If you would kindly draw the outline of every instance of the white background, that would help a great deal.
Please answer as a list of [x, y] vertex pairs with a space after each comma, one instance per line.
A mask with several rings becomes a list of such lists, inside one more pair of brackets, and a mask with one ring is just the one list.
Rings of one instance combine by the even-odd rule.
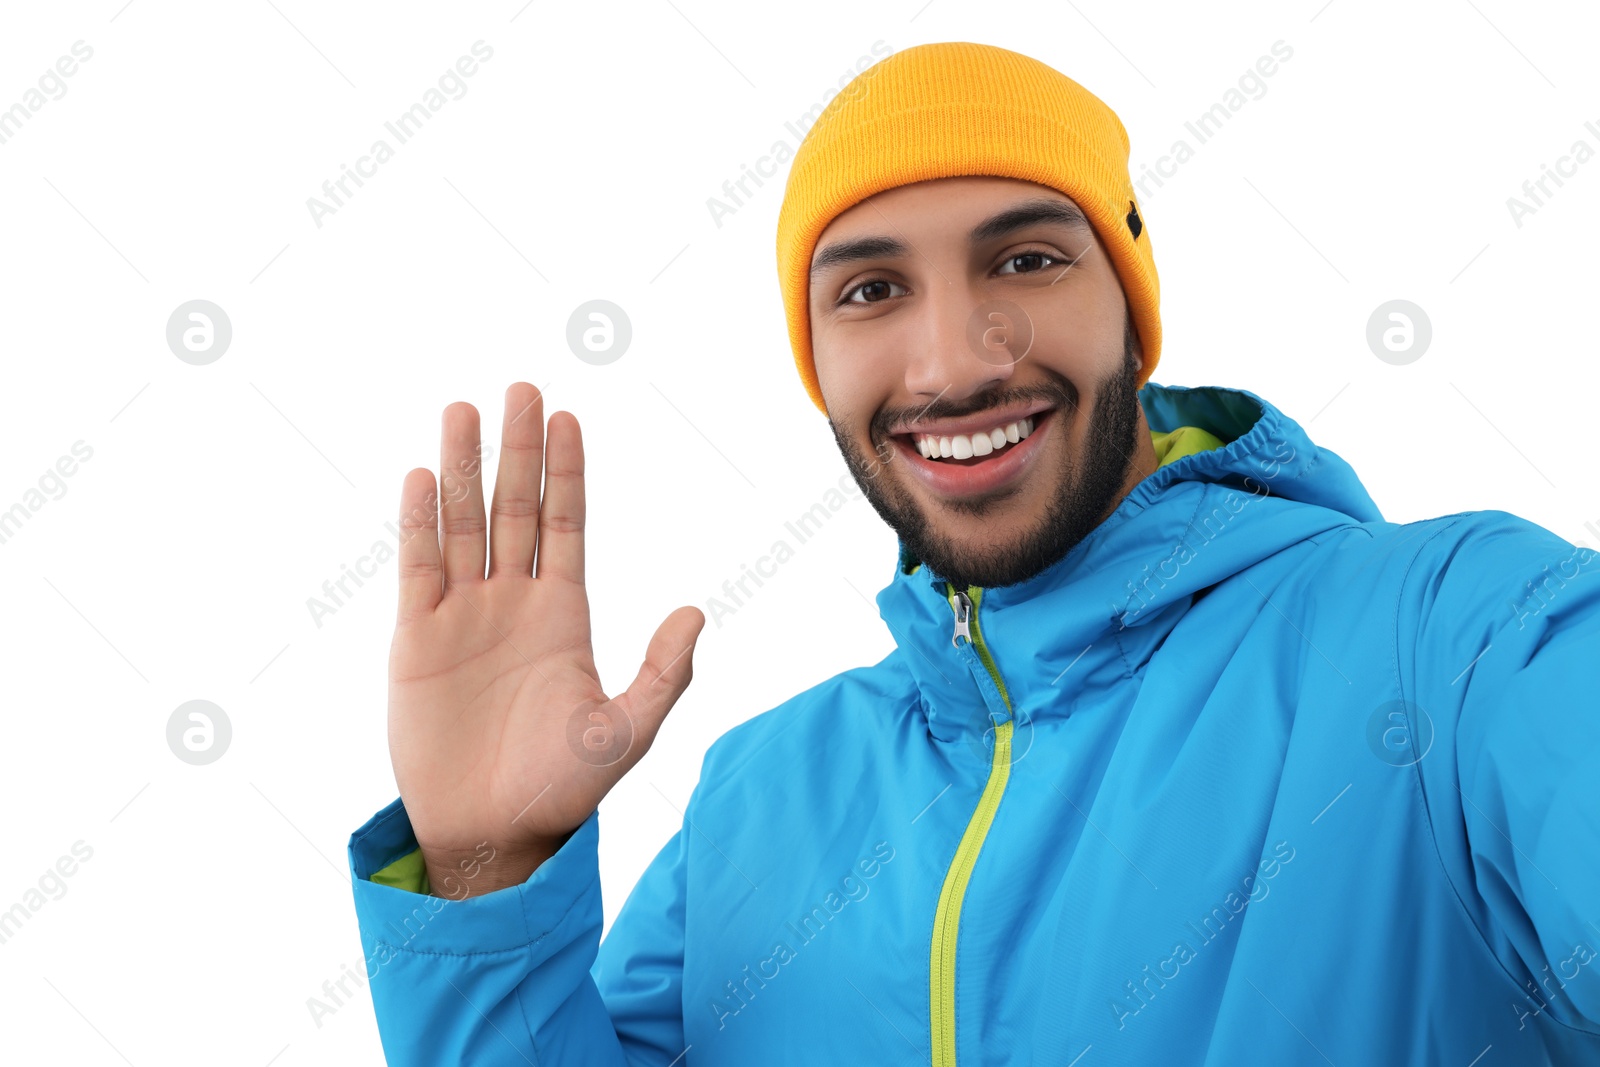
[[[96, 1064], [355, 1064], [382, 1060], [367, 994], [315, 1021], [306, 1002], [361, 959], [344, 853], [349, 833], [395, 795], [385, 742], [385, 666], [395, 598], [393, 561], [318, 628], [305, 602], [382, 538], [408, 468], [436, 464], [439, 411], [455, 399], [478, 404], [494, 447], [504, 386], [526, 378], [583, 423], [589, 470], [588, 578], [603, 682], [626, 685], [656, 624], [677, 605], [706, 603], [846, 473], [826, 426], [799, 386], [784, 328], [772, 247], [786, 169], [717, 226], [705, 202], [778, 140], [870, 49], [960, 38], [1012, 47], [1068, 73], [1114, 107], [1131, 133], [1136, 176], [1282, 39], [1294, 54], [1143, 206], [1163, 285], [1164, 350], [1156, 382], [1242, 386], [1275, 403], [1353, 465], [1392, 521], [1488, 507], [1520, 513], [1572, 541], [1595, 542], [1600, 510], [1591, 464], [1595, 347], [1591, 323], [1600, 160], [1588, 163], [1518, 228], [1505, 202], [1600, 122], [1597, 15], [1587, 5], [1351, 0], [1213, 5], [712, 2], [426, 4], [98, 2], [0, 9], [0, 109], [13, 105], [80, 39], [94, 55], [0, 150], [0, 299], [4, 360], [0, 511], [17, 504], [79, 439], [94, 453], [0, 550], [6, 680], [0, 910], [12, 907], [80, 839], [94, 853], [0, 950], [1, 1058]], [[895, 538], [858, 496], [736, 613], [701, 635], [693, 683], [647, 757], [601, 806], [607, 924], [640, 871], [676, 827], [706, 747], [725, 730], [844, 668], [878, 660], [892, 645], [871, 598], [893, 573]], [[481, 38], [494, 57], [320, 229], [305, 206]], [[1380, 362], [1364, 340], [1372, 309], [1395, 297], [1417, 302], [1433, 320], [1432, 348], [1407, 367]], [[632, 347], [607, 367], [581, 363], [564, 342], [572, 309], [595, 297], [617, 302], [633, 321]], [[168, 315], [189, 299], [214, 300], [232, 319], [232, 347], [207, 367], [179, 362], [164, 339]], [[180, 763], [165, 743], [167, 717], [189, 699], [214, 700], [232, 720], [232, 746], [208, 767]]]

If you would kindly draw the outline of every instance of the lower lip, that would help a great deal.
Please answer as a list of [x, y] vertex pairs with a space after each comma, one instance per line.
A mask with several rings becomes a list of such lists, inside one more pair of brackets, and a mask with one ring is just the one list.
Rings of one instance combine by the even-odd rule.
[[892, 439], [897, 450], [906, 460], [908, 468], [933, 494], [949, 497], [968, 497], [993, 492], [1017, 480], [1031, 467], [1040, 448], [1040, 439], [1051, 432], [1056, 418], [1057, 408], [1034, 415], [1035, 429], [1029, 436], [1016, 444], [1010, 444], [981, 463], [969, 466], [924, 458], [916, 447], [905, 438], [896, 436]]

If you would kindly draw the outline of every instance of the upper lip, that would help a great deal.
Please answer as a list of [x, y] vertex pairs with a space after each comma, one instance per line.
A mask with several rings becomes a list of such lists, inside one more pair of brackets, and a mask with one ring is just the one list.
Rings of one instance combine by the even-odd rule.
[[1051, 409], [1056, 405], [1043, 401], [1035, 402], [998, 409], [958, 419], [940, 420], [902, 424], [891, 430], [891, 436], [910, 435], [953, 436], [970, 434], [995, 429]]

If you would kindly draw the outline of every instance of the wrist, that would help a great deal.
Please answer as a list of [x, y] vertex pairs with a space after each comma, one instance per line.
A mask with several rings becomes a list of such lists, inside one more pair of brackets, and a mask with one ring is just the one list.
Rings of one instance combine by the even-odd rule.
[[511, 847], [485, 841], [470, 849], [433, 849], [423, 846], [422, 853], [431, 895], [452, 900], [463, 900], [520, 884], [526, 881], [541, 864], [555, 854], [567, 838], [557, 841]]

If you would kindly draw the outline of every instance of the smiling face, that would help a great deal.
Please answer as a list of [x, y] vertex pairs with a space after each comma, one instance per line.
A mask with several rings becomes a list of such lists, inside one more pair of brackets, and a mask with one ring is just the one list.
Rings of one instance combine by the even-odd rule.
[[1015, 585], [1058, 561], [1098, 525], [1157, 464], [1137, 392], [1141, 353], [1120, 282], [1102, 244], [1071, 198], [1042, 185], [1004, 177], [958, 177], [921, 182], [881, 192], [834, 218], [819, 237], [812, 260], [809, 312], [814, 362], [834, 436], [856, 481], [875, 509], [920, 560], [959, 587]]

